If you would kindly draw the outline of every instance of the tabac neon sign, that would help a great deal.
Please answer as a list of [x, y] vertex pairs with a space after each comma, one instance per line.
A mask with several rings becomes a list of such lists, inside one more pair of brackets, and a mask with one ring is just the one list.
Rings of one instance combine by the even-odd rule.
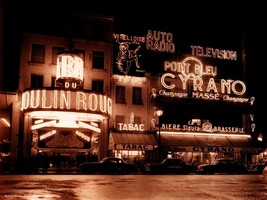
[[[170, 61], [164, 61], [164, 70], [166, 73], [161, 76], [161, 84], [165, 89], [159, 91], [159, 95], [165, 96], [176, 97], [188, 97], [207, 99], [218, 100], [222, 99], [223, 100], [237, 102], [249, 102], [249, 98], [242, 98], [246, 91], [246, 87], [245, 83], [240, 80], [224, 79], [218, 79], [213, 78], [217, 75], [217, 67], [209, 65], [203, 65], [200, 60], [194, 57], [190, 56], [185, 58], [182, 62], [173, 61], [169, 62]], [[176, 92], [171, 92], [168, 90], [173, 90]], [[189, 95], [189, 88], [191, 94]]]

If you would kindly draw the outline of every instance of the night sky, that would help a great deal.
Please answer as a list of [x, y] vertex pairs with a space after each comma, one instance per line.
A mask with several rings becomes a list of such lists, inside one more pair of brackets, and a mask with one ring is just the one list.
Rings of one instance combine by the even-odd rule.
[[[144, 35], [148, 29], [154, 29], [169, 32], [173, 32], [183, 38], [182, 42], [193, 40], [197, 44], [213, 43], [222, 47], [236, 43], [243, 35], [246, 39], [245, 45], [247, 48], [246, 56], [247, 74], [248, 81], [247, 86], [247, 90], [250, 96], [256, 96], [255, 109], [257, 124], [258, 131], [263, 131], [267, 133], [267, 129], [264, 125], [266, 108], [265, 99], [264, 81], [266, 68], [265, 53], [267, 31], [265, 30], [267, 15], [263, 5], [259, 3], [251, 3], [248, 5], [244, 3], [234, 3], [229, 1], [218, 2], [217, 5], [212, 1], [202, 1], [197, 3], [190, 1], [180, 3], [175, 1], [161, 1], [157, 3], [156, 1], [133, 1], [129, 2], [117, 1], [105, 1], [99, 0], [95, 1], [81, 0], [76, 0], [72, 2], [55, 0], [10, 0], [0, 4], [6, 8], [5, 31], [5, 62], [9, 66], [4, 68], [5, 78], [5, 83], [7, 90], [17, 90], [17, 78], [14, 72], [18, 72], [19, 60], [13, 58], [19, 58], [20, 33], [23, 28], [23, 20], [28, 17], [37, 19], [38, 14], [43, 8], [50, 9], [50, 7], [64, 9], [66, 12], [76, 10], [84, 10], [96, 13], [107, 14], [114, 17], [114, 32], [132, 35]], [[18, 66], [11, 72], [9, 67], [13, 67]], [[46, 6], [47, 2], [51, 6]]]

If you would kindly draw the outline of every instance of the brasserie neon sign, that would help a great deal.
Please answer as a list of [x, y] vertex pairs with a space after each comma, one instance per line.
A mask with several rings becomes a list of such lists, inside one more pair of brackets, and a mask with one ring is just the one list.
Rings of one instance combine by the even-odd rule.
[[91, 111], [111, 115], [112, 113], [112, 99], [104, 95], [93, 93], [77, 91], [53, 90], [39, 89], [41, 90], [29, 90], [22, 93], [22, 97], [21, 110], [36, 109], [43, 109], [64, 110]]

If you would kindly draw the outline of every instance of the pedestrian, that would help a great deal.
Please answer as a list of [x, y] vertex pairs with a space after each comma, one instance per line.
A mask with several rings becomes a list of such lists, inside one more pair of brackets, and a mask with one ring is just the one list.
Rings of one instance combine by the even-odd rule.
[[49, 163], [49, 158], [46, 152], [44, 152], [44, 153], [41, 157], [42, 169], [44, 174], [47, 174], [48, 173]]
[[62, 158], [59, 152], [58, 152], [56, 156], [55, 161], [57, 173], [60, 173], [61, 169], [62, 162]]

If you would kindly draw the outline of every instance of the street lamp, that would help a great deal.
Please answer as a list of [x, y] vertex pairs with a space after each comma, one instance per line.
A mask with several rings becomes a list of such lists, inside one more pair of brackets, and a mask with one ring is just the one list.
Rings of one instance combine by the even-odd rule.
[[163, 110], [162, 109], [158, 109], [157, 108], [156, 113], [158, 117], [158, 129], [159, 127], [158, 134], [159, 132], [158, 139], [158, 151], [160, 161], [159, 159], [160, 162], [161, 160], [161, 143], [160, 128], [161, 125], [160, 118], [163, 114]]
[[262, 133], [260, 133], [257, 139], [258, 139], [258, 141], [262, 142], [263, 141], [263, 137]]

